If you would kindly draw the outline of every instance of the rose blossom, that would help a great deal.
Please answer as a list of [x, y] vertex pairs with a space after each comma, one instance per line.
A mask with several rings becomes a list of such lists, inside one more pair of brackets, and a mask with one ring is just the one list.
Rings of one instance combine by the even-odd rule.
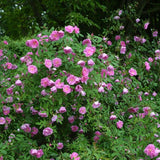
[[16, 79], [15, 85], [20, 86], [22, 85], [22, 81], [18, 79], [17, 81]]
[[121, 129], [123, 126], [123, 121], [121, 121], [119, 120], [116, 124], [118, 129]]
[[50, 79], [49, 81], [48, 77], [41, 79], [41, 86], [43, 86], [45, 88], [50, 85], [49, 84]]
[[72, 91], [69, 85], [64, 85], [63, 88], [63, 92], [66, 94], [72, 93], [70, 92]]
[[63, 147], [63, 143], [60, 143], [60, 141], [57, 145], [57, 149], [61, 150]]
[[71, 126], [72, 133], [73, 132], [74, 132], [78, 131], [79, 127], [76, 125], [75, 125]]
[[61, 66], [62, 64], [62, 60], [59, 58], [55, 58], [51, 61], [53, 62], [53, 66], [57, 68]]
[[82, 43], [83, 45], [87, 45], [89, 48], [92, 44], [92, 43], [90, 39], [84, 39]]
[[45, 65], [49, 70], [52, 66], [52, 61], [49, 59], [45, 59]]
[[100, 101], [97, 101], [93, 103], [92, 107], [95, 108], [97, 108], [102, 104], [98, 102]]
[[28, 72], [32, 74], [34, 74], [38, 72], [37, 67], [33, 65], [29, 65], [28, 68]]
[[64, 53], [67, 54], [72, 53], [72, 48], [68, 46], [67, 45], [64, 49]]
[[144, 24], [144, 29], [146, 30], [147, 29], [149, 24], [151, 23], [148, 22]]
[[80, 157], [78, 157], [78, 153], [74, 152], [71, 154], [70, 155], [71, 160], [80, 160]]
[[53, 130], [49, 127], [48, 127], [43, 130], [43, 134], [44, 136], [48, 136], [52, 134], [53, 132]]
[[66, 26], [65, 27], [65, 31], [69, 33], [72, 33], [74, 31], [74, 27], [70, 25]]
[[160, 152], [160, 150], [157, 148], [155, 148], [154, 144], [151, 144], [147, 145], [148, 146], [144, 149], [144, 153], [149, 156], [150, 156], [151, 159], [157, 156], [158, 156], [158, 155]]
[[117, 118], [116, 115], [111, 115], [110, 118], [110, 120], [115, 120]]
[[79, 113], [83, 115], [84, 114], [87, 112], [86, 109], [86, 107], [80, 107], [79, 109]]
[[65, 107], [60, 107], [59, 112], [60, 113], [65, 113], [67, 111]]
[[135, 69], [131, 68], [129, 71], [130, 76], [136, 76], [137, 75], [137, 71]]
[[6, 123], [6, 121], [4, 117], [0, 117], [0, 125], [2, 125]]
[[88, 65], [91, 66], [93, 66], [95, 64], [93, 60], [91, 59], [88, 60]]
[[126, 88], [123, 89], [123, 94], [127, 94], [128, 93], [128, 89]]
[[95, 53], [96, 49], [96, 48], [92, 46], [93, 47], [86, 47], [83, 52], [84, 53], [86, 57], [90, 57], [91, 56]]
[[76, 82], [76, 78], [77, 80], [76, 76], [72, 75], [71, 75], [67, 77], [67, 81], [69, 85], [74, 85]]

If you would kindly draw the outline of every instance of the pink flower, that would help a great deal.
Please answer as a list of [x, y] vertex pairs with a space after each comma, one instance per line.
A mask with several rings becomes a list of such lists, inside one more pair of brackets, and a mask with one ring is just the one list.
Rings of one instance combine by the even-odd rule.
[[48, 77], [41, 79], [41, 86], [43, 86], [45, 88], [50, 85], [49, 84], [50, 79], [49, 81]]
[[65, 113], [67, 111], [65, 107], [60, 107], [59, 112], [60, 113]]
[[134, 41], [139, 42], [141, 41], [141, 38], [137, 36], [134, 36]]
[[121, 46], [120, 52], [121, 54], [125, 54], [126, 50], [126, 47], [125, 46]]
[[77, 125], [75, 125], [71, 126], [72, 133], [73, 132], [77, 132], [79, 128]]
[[79, 29], [76, 25], [74, 28], [76, 34], [80, 33], [79, 32]]
[[8, 42], [6, 40], [2, 42], [5, 44], [8, 45]]
[[136, 76], [137, 75], [137, 71], [135, 69], [131, 68], [129, 71], [130, 76]]
[[82, 90], [81, 92], [80, 90], [80, 94], [83, 96], [87, 95], [86, 94], [86, 92]]
[[107, 83], [106, 86], [108, 90], [112, 90], [112, 84], [111, 83]]
[[55, 87], [59, 89], [62, 89], [64, 85], [63, 81], [62, 83], [60, 79], [57, 79], [55, 82]]
[[33, 127], [32, 127], [31, 131], [32, 129], [31, 135], [33, 136], [37, 134], [38, 132], [38, 128], [34, 127]]
[[64, 53], [67, 54], [68, 54], [73, 52], [71, 47], [67, 46], [64, 48]]
[[138, 17], [136, 20], [136, 23], [140, 22], [140, 19]]
[[86, 109], [86, 107], [80, 107], [79, 109], [79, 113], [83, 115], [84, 114], [87, 112]]
[[100, 57], [101, 59], [106, 60], [108, 59], [108, 55], [106, 53], [102, 53]]
[[30, 124], [23, 124], [21, 127], [22, 130], [25, 130], [23, 131], [28, 133], [32, 131], [31, 130]]
[[53, 130], [49, 127], [48, 127], [43, 130], [43, 134], [44, 136], [48, 136], [52, 134], [53, 132]]
[[16, 79], [15, 85], [20, 86], [22, 85], [22, 81], [18, 79], [17, 81]]
[[83, 67], [82, 72], [82, 76], [86, 77], [87, 76], [89, 75], [89, 70], [85, 67]]
[[72, 91], [69, 85], [64, 85], [63, 88], [63, 92], [66, 94], [72, 93], [70, 92]]
[[120, 10], [118, 14], [120, 16], [122, 14], [122, 10]]
[[158, 33], [158, 31], [155, 31], [152, 33], [153, 37], [157, 37]]
[[49, 59], [45, 59], [45, 65], [49, 70], [52, 66], [52, 61]]
[[26, 41], [26, 45], [31, 48], [38, 48], [39, 44], [38, 40], [34, 39], [30, 40], [28, 40]]
[[13, 93], [13, 88], [9, 88], [7, 89], [6, 90], [6, 91], [8, 95], [12, 95]]
[[105, 74], [105, 79], [107, 77], [107, 73], [108, 73], [106, 69], [102, 69], [101, 71], [101, 75], [102, 79]]
[[34, 74], [38, 72], [38, 71], [37, 67], [33, 65], [29, 65], [28, 68], [28, 72], [32, 74]]
[[55, 58], [51, 61], [53, 62], [53, 66], [57, 68], [61, 66], [62, 64], [62, 60], [59, 58]]
[[97, 101], [93, 103], [92, 107], [95, 108], [97, 108], [102, 104], [98, 102], [100, 101]]
[[89, 47], [93, 44], [92, 43], [90, 39], [84, 39], [82, 43], [83, 45], [87, 45], [87, 47]]
[[36, 156], [37, 152], [37, 149], [32, 149], [31, 148], [30, 153], [32, 156]]
[[6, 123], [6, 121], [4, 117], [0, 117], [0, 125], [2, 125]]
[[152, 94], [154, 97], [158, 94], [154, 91]]
[[127, 94], [128, 93], [128, 89], [126, 88], [123, 89], [123, 94]]
[[116, 115], [111, 115], [110, 118], [110, 120], [115, 120], [117, 118]]
[[158, 155], [160, 151], [158, 148], [155, 148], [154, 144], [151, 144], [147, 145], [148, 146], [144, 149], [144, 153], [149, 156], [150, 156], [151, 159], [157, 156], [158, 156]]
[[146, 70], [149, 71], [150, 69], [150, 65], [146, 60], [145, 64]]
[[88, 60], [88, 65], [91, 66], [93, 66], [95, 64], [93, 60], [91, 59]]
[[65, 27], [65, 31], [69, 33], [72, 33], [74, 31], [74, 27], [70, 25], [66, 26]]
[[115, 38], [116, 41], [120, 40], [121, 36], [120, 38], [120, 35], [116, 35]]
[[158, 57], [160, 57], [160, 50], [158, 48], [155, 52], [155, 56]]
[[97, 131], [96, 130], [95, 135], [99, 136], [102, 135], [101, 132]]
[[73, 75], [71, 75], [67, 77], [67, 81], [69, 85], [74, 85], [76, 82], [77, 77]]
[[148, 22], [144, 24], [144, 29], [146, 30], [147, 29], [149, 24], [151, 23]]
[[0, 57], [3, 56], [3, 50], [0, 49]]
[[76, 63], [82, 67], [86, 66], [85, 65], [85, 61], [81, 60]]
[[[56, 41], [60, 39], [60, 35], [58, 31], [54, 31], [50, 34], [49, 39], [51, 41]], [[63, 32], [63, 31], [62, 30], [62, 32]], [[64, 36], [64, 33], [63, 34]], [[63, 36], [62, 35], [62, 37], [63, 37]]]
[[56, 86], [52, 86], [54, 87], [50, 88], [51, 91], [55, 93], [57, 92], [57, 90]]
[[100, 93], [103, 93], [105, 91], [103, 86], [100, 86], [98, 89], [99, 94]]
[[10, 112], [10, 107], [4, 106], [3, 107], [3, 113], [4, 115], [8, 115]]
[[43, 153], [44, 154], [42, 149], [36, 150], [38, 149], [32, 149], [31, 148], [30, 153], [32, 156], [36, 156], [38, 158], [42, 157]]
[[63, 147], [63, 143], [60, 143], [60, 141], [57, 145], [57, 149], [61, 150]]
[[96, 137], [95, 135], [93, 139], [96, 143], [98, 141], [100, 137], [96, 135]]
[[71, 160], [80, 160], [80, 157], [78, 157], [78, 153], [74, 152], [71, 154], [70, 155]]
[[13, 67], [12, 63], [8, 62], [5, 64], [7, 67], [7, 69], [12, 69], [12, 65]]
[[86, 57], [90, 57], [91, 56], [95, 53], [96, 49], [95, 47], [86, 47], [83, 52], [86, 56]]
[[72, 116], [68, 117], [68, 119], [69, 123], [73, 123], [75, 119], [74, 116]]
[[142, 43], [142, 44], [146, 42], [146, 39], [145, 38], [141, 38], [140, 42]]
[[136, 113], [139, 109], [138, 107], [134, 108], [132, 107], [128, 109], [128, 112], [132, 113]]
[[148, 60], [149, 62], [153, 62], [153, 58], [149, 57]]
[[38, 115], [41, 117], [48, 117], [47, 113], [43, 112], [45, 111], [42, 111], [38, 112]]
[[43, 154], [44, 154], [42, 149], [38, 149], [40, 150], [37, 150], [36, 158], [37, 156], [37, 158], [41, 158]]
[[119, 16], [115, 16], [114, 18], [115, 20], [119, 20], [121, 18]]
[[114, 76], [114, 67], [111, 65], [110, 64], [107, 68], [107, 74], [110, 76]]
[[119, 120], [116, 124], [118, 129], [121, 129], [123, 126], [123, 121], [121, 121]]
[[107, 43], [110, 47], [112, 44], [112, 42], [111, 41], [107, 41]]
[[58, 30], [58, 34], [60, 38], [64, 37], [64, 33], [61, 29], [59, 32]]

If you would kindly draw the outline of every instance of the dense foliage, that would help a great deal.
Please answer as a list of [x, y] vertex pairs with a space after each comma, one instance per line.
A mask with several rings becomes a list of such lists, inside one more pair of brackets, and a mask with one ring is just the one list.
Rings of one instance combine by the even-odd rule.
[[49, 159], [64, 160], [72, 159], [76, 160], [123, 159], [157, 159], [160, 149], [159, 130], [160, 126], [159, 122], [160, 102], [159, 96], [160, 74], [159, 70], [160, 66], [160, 61], [159, 38], [157, 30], [152, 29], [152, 36], [148, 36], [148, 31], [151, 24], [147, 21], [133, 17], [134, 27], [138, 30], [138, 34], [130, 35], [126, 36], [127, 32], [123, 24], [123, 16], [126, 17], [126, 11], [118, 10], [107, 19], [112, 25], [102, 33], [105, 37], [100, 37], [93, 34], [89, 34], [85, 38], [77, 26], [68, 25], [62, 30], [51, 28], [50, 30], [44, 29], [38, 35], [26, 40], [13, 42], [10, 38], [1, 41], [0, 58], [0, 65], [1, 69], [0, 76], [0, 126], [1, 130], [0, 153], [1, 159], [24, 159], [29, 160], [39, 158], [45, 160]]
[[[87, 0], [83, 1], [77, 0], [42, 0], [11, 0], [3, 1], [5, 0], [0, 0], [0, 35], [5, 35], [9, 36], [13, 39], [19, 38], [36, 33], [39, 27], [48, 27], [49, 29], [53, 26], [57, 28], [61, 28], [67, 25], [78, 25], [81, 29], [81, 33], [84, 34], [88, 33], [101, 34], [101, 30], [111, 25], [106, 21], [114, 11], [120, 8], [126, 11], [126, 16], [123, 17], [124, 25], [128, 33], [128, 34], [136, 30], [131, 29], [134, 25], [134, 21], [132, 21], [132, 17], [137, 16], [137, 18], [145, 19], [147, 18], [151, 23], [151, 28], [156, 28], [160, 23], [159, 14], [159, 10], [160, 2], [157, 0], [138, 0], [134, 1], [130, 0], [123, 0], [113, 1], [107, 0], [103, 1], [95, 0]], [[130, 14], [128, 13], [128, 9], [134, 4], [134, 12]]]

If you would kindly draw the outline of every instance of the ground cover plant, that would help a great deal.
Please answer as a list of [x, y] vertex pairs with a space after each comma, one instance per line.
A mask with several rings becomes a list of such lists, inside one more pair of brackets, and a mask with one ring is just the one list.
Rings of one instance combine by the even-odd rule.
[[75, 160], [83, 160], [132, 159], [157, 159], [160, 151], [160, 143], [159, 132], [160, 124], [159, 120], [160, 104], [159, 94], [160, 88], [160, 42], [157, 30], [152, 30], [152, 37], [147, 37], [146, 33], [149, 28], [150, 22], [141, 20], [138, 18], [135, 19], [135, 28], [138, 28], [140, 34], [127, 37], [124, 27], [120, 20], [123, 15], [123, 11], [119, 10], [115, 15], [111, 15], [111, 20], [116, 27], [111, 28], [112, 34], [104, 30], [104, 37], [100, 37], [93, 34], [84, 37], [80, 32], [80, 27], [68, 25], [63, 30], [59, 30], [52, 28], [49, 30], [43, 30], [36, 36], [34, 36], [25, 42], [29, 50], [21, 55], [8, 49], [10, 41], [1, 41], [0, 58], [0, 65], [1, 69], [0, 76], [0, 126], [1, 130], [0, 153], [1, 159], [14, 160], [28, 159], [57, 160], [66, 160], [70, 159]]

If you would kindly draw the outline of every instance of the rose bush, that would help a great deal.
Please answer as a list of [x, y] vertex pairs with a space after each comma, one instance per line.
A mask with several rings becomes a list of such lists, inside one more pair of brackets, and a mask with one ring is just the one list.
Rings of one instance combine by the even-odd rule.
[[[153, 39], [145, 39], [140, 35], [133, 35], [133, 37], [125, 37], [124, 31], [122, 26], [113, 41], [113, 37], [101, 37], [93, 35], [89, 35], [85, 38], [81, 35], [78, 27], [69, 25], [63, 31], [52, 29], [48, 31], [42, 31], [38, 36], [26, 41], [26, 46], [28, 46], [28, 52], [18, 58], [12, 53], [6, 49], [9, 42], [1, 42], [2, 46], [0, 53], [1, 74], [0, 85], [0, 100], [1, 104], [0, 111], [0, 124], [1, 132], [0, 155], [5, 159], [52, 159], [116, 159], [131, 159], [154, 158], [158, 156], [160, 146], [158, 141], [159, 133], [158, 128], [160, 127], [159, 120], [160, 104], [159, 97], [160, 71], [160, 59], [159, 42], [158, 37], [154, 34]], [[117, 16], [120, 18], [114, 18], [113, 21], [121, 21], [122, 11]], [[147, 30], [149, 24], [140, 24], [144, 31]], [[148, 146], [151, 146], [151, 150]]]

